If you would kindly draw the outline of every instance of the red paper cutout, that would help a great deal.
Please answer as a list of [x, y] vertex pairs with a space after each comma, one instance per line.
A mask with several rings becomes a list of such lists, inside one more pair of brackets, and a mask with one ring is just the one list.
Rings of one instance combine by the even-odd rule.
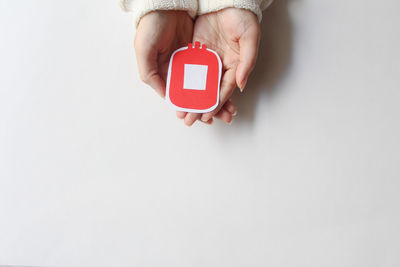
[[173, 53], [171, 57], [169, 66], [166, 93], [166, 100], [174, 109], [187, 112], [202, 113], [208, 112], [213, 110], [218, 106], [221, 74], [222, 70], [222, 64], [220, 59], [216, 52], [206, 48], [204, 44], [200, 47], [200, 42], [195, 42], [194, 47], [191, 43], [186, 47], [180, 48]]

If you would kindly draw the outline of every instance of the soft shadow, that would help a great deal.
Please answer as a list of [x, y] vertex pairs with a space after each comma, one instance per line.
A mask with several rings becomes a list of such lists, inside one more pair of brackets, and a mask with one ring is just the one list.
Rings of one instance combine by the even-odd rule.
[[255, 118], [256, 105], [261, 102], [258, 101], [262, 94], [268, 94], [268, 99], [272, 99], [280, 81], [282, 80], [287, 70], [290, 63], [292, 51], [292, 27], [288, 10], [288, 4], [290, 0], [275, 0], [273, 4], [263, 13], [263, 19], [261, 25], [262, 36], [260, 46], [259, 55], [256, 66], [250, 77], [244, 92], [240, 93], [238, 89], [233, 96], [233, 101], [237, 106], [238, 110], [238, 114], [233, 123], [238, 126], [244, 124], [251, 127]]

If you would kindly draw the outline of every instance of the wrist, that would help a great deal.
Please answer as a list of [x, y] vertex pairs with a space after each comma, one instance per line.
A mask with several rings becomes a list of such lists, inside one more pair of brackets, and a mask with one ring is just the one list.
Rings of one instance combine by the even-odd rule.
[[198, 0], [176, 0], [172, 1], [158, 0], [142, 0], [138, 1], [130, 0], [120, 0], [121, 5], [124, 10], [133, 12], [134, 14], [135, 24], [137, 28], [139, 22], [142, 17], [153, 11], [163, 10], [166, 11], [170, 10], [171, 11], [186, 11], [191, 18], [194, 19], [197, 13], [198, 9]]
[[198, 15], [201, 15], [222, 10], [228, 8], [238, 8], [248, 10], [254, 13], [257, 17], [259, 22], [261, 22], [262, 16], [262, 10], [266, 8], [272, 1], [272, 0], [199, 0], [198, 7]]

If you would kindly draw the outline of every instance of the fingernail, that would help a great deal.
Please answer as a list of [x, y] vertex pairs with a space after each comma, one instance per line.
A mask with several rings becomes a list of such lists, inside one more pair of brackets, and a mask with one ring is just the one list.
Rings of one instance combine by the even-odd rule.
[[202, 118], [201, 116], [201, 121], [206, 122], [210, 119], [203, 117]]
[[188, 127], [190, 127], [194, 124], [192, 123], [188, 123], [188, 121], [184, 120], [184, 124]]
[[243, 92], [247, 83], [247, 77], [242, 83], [241, 87], [239, 87], [241, 93], [242, 92]]
[[236, 116], [237, 115], [237, 111], [235, 111], [232, 115], [232, 116]]

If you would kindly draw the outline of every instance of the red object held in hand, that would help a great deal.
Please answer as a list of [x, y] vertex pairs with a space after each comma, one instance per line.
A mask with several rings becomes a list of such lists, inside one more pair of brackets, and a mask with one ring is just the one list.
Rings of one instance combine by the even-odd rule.
[[174, 109], [187, 112], [202, 113], [208, 112], [213, 110], [218, 106], [221, 74], [222, 70], [222, 64], [220, 58], [216, 52], [206, 48], [206, 44], [201, 46], [199, 42], [195, 42], [194, 47], [191, 43], [186, 47], [180, 48], [173, 53], [171, 57], [168, 72], [166, 95], [166, 100]]

